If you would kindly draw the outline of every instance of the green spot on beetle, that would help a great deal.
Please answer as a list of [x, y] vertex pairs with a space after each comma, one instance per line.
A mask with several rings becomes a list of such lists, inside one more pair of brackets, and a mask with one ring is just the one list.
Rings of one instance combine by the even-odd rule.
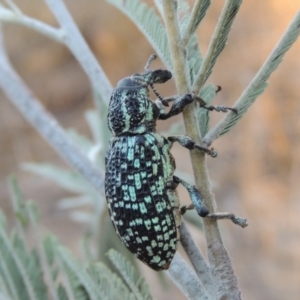
[[145, 198], [144, 196], [144, 201], [149, 204], [149, 202], [150, 204], [152, 200], [151, 196], [146, 196]]
[[138, 173], [134, 175], [135, 180], [134, 178], [135, 184], [136, 189], [140, 189], [142, 186], [140, 178], [140, 174]]
[[129, 190], [130, 200], [132, 201], [136, 201], [136, 197], [135, 188], [133, 186], [129, 186]]
[[137, 158], [135, 158], [134, 163], [134, 167], [136, 168], [140, 168], [140, 160]]
[[146, 214], [147, 213], [147, 209], [144, 203], [140, 203], [139, 205], [141, 213], [144, 214]]
[[155, 225], [154, 228], [155, 231], [160, 232], [161, 230], [161, 226], [159, 225]]

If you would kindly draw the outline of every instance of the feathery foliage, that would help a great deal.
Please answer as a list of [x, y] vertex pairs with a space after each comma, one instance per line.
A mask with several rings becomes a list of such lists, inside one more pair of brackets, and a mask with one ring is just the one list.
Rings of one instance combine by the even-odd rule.
[[146, 283], [143, 277], [138, 277], [136, 271], [133, 267], [130, 262], [125, 259], [121, 254], [112, 249], [108, 252], [108, 254], [109, 258], [116, 268], [120, 273], [131, 290], [135, 296], [137, 300], [148, 300], [152, 299], [152, 298], [149, 292], [149, 287]]
[[295, 17], [279, 42], [272, 52], [256, 75], [245, 90], [237, 101], [234, 106], [238, 110], [237, 114], [232, 113], [228, 114], [225, 118], [208, 133], [205, 139], [209, 144], [216, 138], [224, 134], [230, 130], [246, 112], [248, 108], [252, 105], [259, 95], [262, 94], [268, 85], [267, 81], [272, 73], [275, 71], [282, 60], [285, 53], [289, 50], [292, 45], [300, 35], [300, 10]]
[[87, 185], [87, 182], [78, 174], [72, 171], [67, 171], [66, 169], [49, 164], [45, 164], [25, 163], [23, 165], [23, 169], [39, 176], [42, 176], [53, 181], [66, 190], [78, 193], [92, 193], [93, 189]]
[[[127, 276], [130, 278], [124, 278], [114, 273], [102, 263], [82, 262], [74, 258], [70, 251], [61, 245], [53, 235], [49, 234], [42, 238], [40, 238], [38, 227], [35, 223], [37, 219], [36, 207], [32, 204], [24, 202], [15, 178], [9, 180], [11, 195], [15, 213], [22, 214], [22, 218], [16, 216], [15, 221], [20, 224], [26, 219], [30, 229], [34, 231], [35, 239], [33, 248], [31, 250], [26, 243], [27, 237], [27, 233], [17, 225], [11, 233], [7, 233], [6, 219], [0, 209], [0, 297], [6, 297], [0, 299], [13, 300], [34, 300], [47, 299], [62, 300], [66, 299], [83, 300], [109, 300], [114, 299], [118, 300], [153, 299], [149, 293], [149, 288], [142, 277], [140, 280], [134, 281], [133, 279], [136, 273], [133, 266], [120, 254], [114, 251], [113, 254], [119, 264], [119, 269], [121, 276]], [[130, 283], [130, 290], [126, 287]]]
[[[41, 239], [38, 227], [38, 212], [34, 205], [23, 201], [22, 194], [15, 179], [10, 179], [11, 196], [15, 214], [16, 226], [10, 233], [7, 229], [5, 217], [0, 209], [0, 299], [27, 300], [52, 299], [56, 300], [73, 299], [77, 300], [98, 299], [152, 299], [148, 287], [130, 262], [119, 253], [113, 250], [108, 253], [108, 257], [119, 273], [119, 276], [102, 263], [94, 263], [92, 254], [87, 255], [88, 259], [82, 262], [73, 257], [70, 251], [62, 246], [54, 236], [49, 233]], [[177, 18], [181, 42], [179, 46], [189, 70], [189, 82], [192, 86], [192, 91], [199, 95], [209, 105], [215, 97], [216, 89], [213, 84], [203, 87], [212, 72], [218, 57], [225, 47], [230, 29], [241, 4], [242, 0], [227, 0], [213, 35], [204, 60], [199, 48], [196, 31], [210, 4], [211, 0], [196, 0], [192, 11], [185, 0], [177, 0]], [[300, 11], [281, 41], [235, 105], [238, 110], [237, 114], [229, 113], [219, 124], [209, 131], [209, 112], [198, 106], [196, 113], [201, 134], [204, 138], [204, 143], [211, 144], [213, 140], [227, 132], [235, 125], [258, 96], [265, 90], [269, 76], [277, 68], [285, 53], [300, 34]], [[168, 69], [172, 71], [172, 65], [165, 26], [155, 10], [139, 0], [107, 0], [127, 15], [145, 35]], [[104, 210], [100, 206], [104, 199], [103, 194], [98, 195], [93, 189], [79, 174], [48, 165], [27, 164], [25, 169], [53, 180], [67, 190], [80, 194], [77, 198], [71, 198], [64, 202], [65, 207], [77, 207], [88, 199], [95, 204], [98, 222], [95, 227], [106, 228]], [[106, 104], [99, 101], [100, 115], [94, 111], [86, 113], [86, 118], [91, 128], [94, 142], [73, 130], [68, 133], [86, 155], [93, 153], [93, 162], [103, 168], [103, 158], [109, 135], [105, 122]], [[114, 239], [108, 230], [101, 237], [101, 245], [97, 245], [99, 253], [103, 246], [112, 245], [116, 248]], [[35, 240], [31, 249], [27, 244], [27, 229], [33, 230]], [[12, 1], [7, 1], [8, 5], [20, 18], [25, 17], [14, 5]], [[164, 20], [161, 0], [154, 0], [158, 10]], [[224, 285], [218, 283], [218, 276], [213, 276], [218, 288]], [[101, 99], [100, 95], [95, 95], [95, 99]], [[230, 259], [224, 264], [230, 265]], [[38, 24], [37, 20], [30, 19]]]

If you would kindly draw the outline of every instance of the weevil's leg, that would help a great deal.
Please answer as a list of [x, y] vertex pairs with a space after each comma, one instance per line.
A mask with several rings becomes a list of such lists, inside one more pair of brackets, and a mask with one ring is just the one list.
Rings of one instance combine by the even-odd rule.
[[173, 116], [180, 114], [187, 105], [193, 102], [194, 99], [192, 95], [190, 94], [186, 94], [185, 96], [179, 97], [175, 99], [173, 104], [171, 108], [168, 113], [164, 113], [163, 111], [160, 111], [159, 119], [165, 120]]
[[[210, 111], [212, 111], [214, 110], [218, 112], [223, 112], [225, 113], [229, 111], [227, 110], [233, 111], [236, 115], [238, 112], [239, 111], [235, 108], [223, 106], [215, 106], [207, 105], [205, 101], [200, 97], [196, 96], [194, 96], [194, 99], [201, 105], [199, 106]], [[215, 91], [218, 92], [218, 91], [219, 90]]]
[[246, 219], [245, 218], [237, 217], [232, 213], [229, 213], [225, 212], [223, 213], [212, 213], [207, 215], [206, 218], [209, 218], [215, 220], [230, 219], [233, 223], [238, 225], [244, 228], [248, 226], [248, 223]]
[[211, 111], [215, 110], [215, 111], [219, 112], [223, 112], [225, 113], [229, 111], [227, 110], [233, 111], [236, 115], [238, 112], [239, 111], [235, 108], [223, 106], [208, 106], [206, 105], [201, 107]]
[[181, 214], [181, 215], [185, 214], [187, 210], [192, 210], [196, 207], [192, 204], [191, 204], [187, 206], [185, 205], [180, 208]]
[[205, 205], [204, 206], [203, 198], [199, 191], [197, 190], [195, 186], [191, 185], [177, 176], [173, 176], [173, 180], [176, 182], [181, 183], [187, 190], [189, 194], [193, 204], [198, 214], [202, 217], [206, 217], [209, 213], [209, 212]]
[[179, 97], [177, 96], [170, 96], [168, 97], [164, 97], [166, 98], [159, 99], [163, 105], [164, 106], [169, 107], [169, 103], [173, 102]]
[[209, 148], [196, 144], [190, 137], [183, 135], [179, 135], [181, 136], [169, 136], [167, 139], [172, 142], [176, 142], [176, 141], [182, 146], [190, 150], [196, 149], [200, 150], [213, 157], [217, 157], [217, 152], [213, 149], [215, 148]]
[[173, 181], [175, 180], [171, 180], [166, 183], [166, 188], [168, 189], [175, 190], [177, 187], [179, 183], [180, 182]]
[[180, 178], [176, 176], [172, 176], [174, 181], [182, 184], [187, 190], [193, 203], [193, 204], [188, 206], [188, 207], [183, 206], [181, 209], [181, 214], [185, 213], [187, 209], [191, 209], [195, 208], [198, 214], [202, 217], [213, 219], [213, 220], [230, 219], [233, 223], [238, 225], [244, 228], [249, 225], [248, 224], [246, 218], [237, 217], [232, 213], [226, 213], [228, 212], [220, 213], [210, 213], [204, 204], [202, 195], [201, 194], [196, 188], [195, 186], [191, 185]]

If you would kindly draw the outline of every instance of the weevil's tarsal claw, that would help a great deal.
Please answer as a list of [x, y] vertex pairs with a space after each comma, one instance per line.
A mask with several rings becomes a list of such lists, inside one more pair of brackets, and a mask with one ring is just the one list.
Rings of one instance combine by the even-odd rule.
[[195, 146], [194, 147], [199, 150], [204, 152], [214, 158], [218, 156], [218, 152], [213, 148], [209, 148], [195, 144]]
[[205, 107], [206, 105], [206, 103], [202, 98], [195, 95], [194, 94], [194, 98], [200, 105], [200, 107]]
[[[217, 106], [207, 105], [205, 101], [200, 97], [196, 96], [194, 96], [194, 99], [199, 103], [200, 107], [201, 107], [210, 111], [212, 111], [214, 110], [218, 112], [222, 112], [227, 113], [225, 112], [231, 111], [237, 114], [237, 109], [235, 108], [224, 106]], [[220, 86], [216, 91], [216, 93], [220, 90]]]
[[218, 152], [213, 148], [210, 148], [210, 152], [209, 155], [214, 158], [218, 156]]

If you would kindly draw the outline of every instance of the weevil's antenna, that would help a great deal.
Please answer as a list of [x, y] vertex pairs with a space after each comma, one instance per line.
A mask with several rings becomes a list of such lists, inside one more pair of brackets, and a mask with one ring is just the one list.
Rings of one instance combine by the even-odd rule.
[[[160, 100], [163, 105], [167, 107], [169, 106], [168, 101], [164, 100], [163, 98], [158, 92], [155, 88], [153, 84], [151, 83], [149, 83], [149, 85], [158, 99]], [[144, 69], [146, 69], [144, 70], [148, 72], [150, 71], [149, 68], [151, 64], [157, 57], [157, 55], [156, 54], [152, 54], [149, 58], [146, 64]]]
[[168, 107], [169, 105], [168, 101], [163, 98], [158, 92], [155, 88], [153, 84], [149, 84], [149, 85], [153, 91], [154, 93], [161, 102], [165, 107]]

